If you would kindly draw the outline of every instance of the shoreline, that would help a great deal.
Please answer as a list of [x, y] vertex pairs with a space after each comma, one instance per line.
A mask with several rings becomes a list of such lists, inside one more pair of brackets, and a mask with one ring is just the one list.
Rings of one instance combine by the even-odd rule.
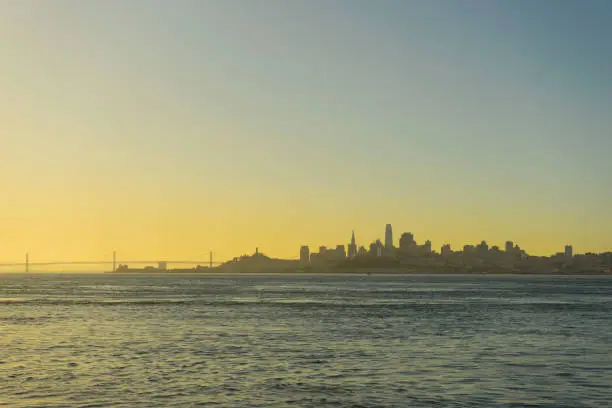
[[258, 270], [232, 271], [212, 270], [208, 271], [186, 270], [168, 270], [164, 271], [154, 270], [89, 271], [33, 271], [29, 272], [15, 271], [0, 271], [0, 275], [27, 275], [50, 274], [95, 274], [118, 275], [171, 276], [188, 275], [223, 276], [258, 275], [266, 275], [275, 276], [288, 275], [321, 276], [325, 275], [334, 276], [340, 275], [351, 276], [418, 276], [425, 276], [429, 275], [436, 276], [579, 276], [612, 276], [612, 271], [586, 271], [582, 272], [576, 271], [561, 272], [503, 271], [472, 271], [418, 270], [386, 268], [340, 269], [328, 269], [294, 270]]
[[540, 273], [534, 272], [521, 272], [517, 271], [499, 272], [494, 271], [488, 272], [480, 271], [476, 272], [462, 271], [458, 272], [442, 271], [418, 271], [401, 269], [397, 270], [380, 268], [375, 270], [371, 269], [363, 270], [314, 270], [302, 271], [298, 270], [280, 271], [181, 271], [174, 272], [172, 271], [115, 271], [95, 272], [94, 273], [125, 275], [215, 275], [219, 276], [228, 275], [305, 275], [346, 275], [369, 276], [417, 275], [421, 276], [426, 275], [438, 275], [455, 276], [478, 275], [509, 276], [612, 276], [612, 272], [600, 271], [555, 273], [545, 272]]

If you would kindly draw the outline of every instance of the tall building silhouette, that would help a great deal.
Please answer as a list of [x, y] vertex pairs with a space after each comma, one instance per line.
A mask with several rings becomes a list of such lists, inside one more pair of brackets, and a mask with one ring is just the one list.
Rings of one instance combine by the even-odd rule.
[[309, 248], [306, 244], [300, 248], [300, 264], [304, 265], [304, 266], [309, 264], [310, 262], [310, 257]]
[[369, 250], [368, 252], [370, 256], [375, 256], [373, 257], [379, 256], [382, 249], [382, 242], [381, 244], [380, 240], [376, 240], [369, 245]]
[[387, 224], [386, 226], [385, 233], [385, 249], [388, 250], [392, 250], [393, 248], [393, 241], [392, 228], [391, 224]]
[[400, 250], [405, 252], [410, 250], [412, 247], [416, 245], [416, 242], [414, 241], [414, 237], [412, 233], [403, 233], [400, 238], [399, 242], [399, 246]]
[[357, 249], [354, 231], [352, 231], [351, 241], [348, 247], [348, 256], [349, 258], [353, 258], [357, 256]]

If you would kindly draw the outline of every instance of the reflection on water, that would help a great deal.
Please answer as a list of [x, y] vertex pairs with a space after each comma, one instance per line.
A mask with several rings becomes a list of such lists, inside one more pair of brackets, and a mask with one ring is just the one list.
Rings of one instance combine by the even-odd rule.
[[473, 407], [518, 406], [567, 407], [606, 406], [612, 398], [612, 316], [612, 279], [605, 277], [415, 276], [247, 276], [237, 277], [201, 276], [40, 275], [31, 278], [20, 275], [0, 275], [0, 406], [17, 407], [116, 406], [134, 407], [239, 406], [429, 407], [434, 406]]

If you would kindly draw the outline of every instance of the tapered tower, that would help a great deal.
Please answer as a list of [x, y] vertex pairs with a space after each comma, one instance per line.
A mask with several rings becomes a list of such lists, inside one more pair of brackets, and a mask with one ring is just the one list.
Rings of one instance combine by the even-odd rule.
[[355, 234], [353, 230], [352, 232], [351, 241], [349, 245], [348, 246], [348, 256], [349, 258], [353, 258], [357, 256], [357, 247], [356, 243]]

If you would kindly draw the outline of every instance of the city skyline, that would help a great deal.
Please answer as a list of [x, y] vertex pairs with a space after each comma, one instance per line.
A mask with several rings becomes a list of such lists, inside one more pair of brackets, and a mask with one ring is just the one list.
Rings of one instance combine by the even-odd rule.
[[[402, 247], [402, 239], [407, 238], [418, 246], [419, 241], [413, 233], [408, 231], [402, 232], [399, 238], [393, 239], [392, 224], [386, 224], [384, 234], [384, 243], [380, 238], [376, 238], [360, 242], [356, 240], [355, 230], [352, 230], [350, 240], [348, 244], [335, 243], [329, 246], [324, 244], [304, 244], [300, 246], [300, 253], [299, 257], [302, 261], [317, 252], [311, 250], [311, 246], [315, 249], [333, 250], [342, 248], [346, 253], [346, 257], [350, 258], [358, 255], [359, 250], [364, 249], [368, 250], [369, 245], [378, 245], [382, 250], [389, 251], [398, 249]], [[511, 240], [506, 240], [502, 243], [493, 243], [483, 240], [456, 246], [449, 242], [445, 242], [437, 248], [434, 248], [432, 242], [428, 239], [424, 238], [421, 243], [428, 248], [427, 253], [434, 253], [443, 254], [445, 249], [452, 252], [461, 252], [467, 248], [473, 249], [484, 245], [487, 250], [496, 250], [506, 252], [520, 251], [530, 256], [544, 257], [564, 254], [570, 258], [575, 254], [598, 253], [593, 251], [575, 252], [572, 244], [568, 243], [558, 248], [558, 250], [549, 254], [543, 254], [529, 253], [528, 249], [521, 247], [518, 242]], [[611, 249], [599, 253], [608, 253], [612, 252], [612, 246]], [[381, 256], [380, 252], [377, 256]]]
[[[384, 229], [384, 243], [380, 238], [376, 238], [359, 242], [356, 238], [355, 230], [352, 230], [350, 240], [347, 244], [339, 243], [328, 245], [324, 243], [314, 244], [301, 244], [298, 255], [286, 256], [277, 256], [278, 259], [298, 259], [302, 261], [306, 259], [310, 260], [311, 255], [318, 253], [314, 250], [342, 250], [345, 258], [351, 258], [360, 255], [360, 251], [369, 252], [368, 246], [377, 245], [382, 250], [375, 256], [382, 256], [383, 252], [402, 248], [402, 240], [406, 237], [418, 246], [426, 246], [428, 253], [444, 254], [445, 250], [452, 252], [461, 252], [468, 248], [474, 249], [484, 245], [489, 250], [496, 250], [504, 252], [521, 251], [530, 256], [541, 257], [547, 257], [562, 254], [571, 258], [574, 254], [578, 255], [590, 253], [599, 253], [594, 251], [576, 252], [572, 244], [566, 244], [550, 254], [539, 254], [529, 252], [527, 248], [520, 247], [519, 243], [512, 240], [506, 240], [502, 243], [493, 243], [483, 240], [455, 246], [450, 242], [446, 242], [435, 248], [430, 240], [425, 238], [421, 241], [424, 245], [419, 245], [418, 237], [410, 231], [402, 232], [397, 239], [393, 239], [392, 224], [387, 223]], [[250, 251], [244, 251], [227, 258], [214, 259], [214, 265], [225, 262], [240, 256], [248, 255]], [[59, 260], [43, 259], [42, 262], [62, 262], [79, 264], [79, 259], [74, 257], [69, 260]], [[208, 253], [209, 261], [195, 261], [191, 263], [213, 264], [213, 257], [214, 253], [211, 248]], [[9, 261], [16, 265], [29, 264], [30, 254], [25, 252], [25, 262], [21, 262], [14, 259]], [[177, 261], [165, 261], [166, 257], [157, 257], [158, 261], [134, 261], [140, 263], [173, 262]], [[112, 265], [117, 264], [116, 256], [117, 250], [112, 250]], [[0, 267], [8, 260], [0, 258]], [[598, 252], [600, 253], [611, 253], [612, 249]], [[93, 261], [100, 263], [105, 262], [111, 264], [111, 260], [105, 261]], [[91, 260], [81, 259], [85, 264]], [[259, 253], [259, 247], [255, 247], [255, 252]], [[178, 261], [184, 265], [187, 261]], [[124, 259], [124, 263], [130, 263]]]
[[2, 155], [0, 162], [0, 259], [22, 260], [26, 251], [38, 259], [104, 259], [113, 248], [129, 259], [188, 259], [206, 257], [210, 247], [223, 260], [259, 247], [277, 257], [293, 257], [302, 243], [346, 243], [346, 233], [354, 229], [360, 238], [381, 238], [380, 226], [393, 219], [395, 232], [408, 231], [430, 240], [437, 250], [447, 241], [455, 247], [487, 241], [501, 245], [510, 238], [534, 254], [552, 254], [570, 242], [577, 253], [610, 251], [612, 226], [609, 209], [612, 198], [611, 84], [612, 50], [606, 42], [612, 35], [611, 2], [501, 1], [473, 2], [434, 1], [269, 1], [83, 2], [68, 0], [0, 1], [0, 49], [5, 61], [0, 66], [0, 132]]
[[[559, 273], [558, 267], [565, 268], [572, 268], [573, 273], [600, 273], [607, 270], [611, 271], [612, 250], [596, 253], [589, 251], [582, 253], [575, 252], [572, 244], [566, 244], [562, 249], [550, 254], [534, 254], [523, 248], [516, 242], [507, 239], [501, 246], [483, 240], [457, 247], [447, 242], [437, 249], [433, 247], [431, 240], [420, 241], [412, 232], [402, 232], [397, 240], [393, 239], [393, 224], [387, 223], [384, 229], [384, 241], [379, 238], [368, 241], [359, 242], [356, 238], [355, 229], [351, 231], [350, 241], [346, 244], [339, 243], [329, 246], [321, 244], [311, 249], [311, 245], [301, 245], [296, 256], [276, 257], [272, 254], [261, 252], [257, 246], [254, 253], [247, 252], [224, 259], [215, 258], [211, 248], [208, 260], [190, 261], [171, 259], [159, 255], [155, 260], [137, 260], [117, 259], [117, 250], [112, 251], [112, 268], [106, 267], [111, 264], [110, 260], [89, 260], [73, 258], [69, 260], [49, 259], [32, 262], [29, 253], [25, 253], [25, 262], [3, 262], [0, 258], [0, 269], [13, 268], [12, 272], [19, 272], [14, 268], [23, 266], [26, 273], [36, 272], [71, 271], [87, 272], [132, 271], [131, 265], [147, 265], [139, 272], [170, 272], [169, 264], [184, 266], [173, 270], [201, 272], [218, 267], [230, 267], [226, 272], [231, 272], [233, 267], [244, 268], [243, 263], [253, 259], [263, 261], [256, 266], [265, 272], [268, 266], [275, 269], [291, 267], [286, 262], [295, 262], [301, 267], [313, 267], [319, 270], [329, 268], [352, 268], [356, 271], [364, 265], [390, 267], [405, 271], [415, 267], [426, 273], [435, 273], [442, 268], [447, 272], [461, 270], [468, 273], [471, 268], [480, 268], [481, 272], [492, 273], [503, 273], [523, 271], [549, 273]], [[572, 261], [577, 257], [581, 259], [576, 262]], [[345, 263], [352, 260], [357, 264]], [[274, 265], [266, 262], [276, 262]], [[396, 262], [391, 264], [384, 262]]]
[[[354, 230], [347, 250], [345, 245], [340, 244], [330, 247], [320, 245], [317, 252], [311, 252], [308, 245], [301, 245], [299, 255], [299, 270], [306, 272], [328, 271], [340, 273], [344, 272], [389, 273], [426, 273], [529, 274], [612, 274], [612, 250], [601, 253], [575, 253], [572, 245], [567, 244], [561, 250], [545, 256], [535, 255], [511, 240], [505, 241], [503, 245], [491, 245], [484, 240], [476, 244], [467, 244], [459, 248], [453, 247], [448, 243], [441, 246], [439, 251], [434, 249], [430, 240], [420, 241], [410, 232], [403, 232], [395, 246], [392, 224], [386, 224], [384, 234], [384, 243], [379, 238], [363, 245], [357, 245]], [[236, 266], [239, 270], [248, 271], [246, 264]], [[251, 258], [245, 256], [245, 261]]]

